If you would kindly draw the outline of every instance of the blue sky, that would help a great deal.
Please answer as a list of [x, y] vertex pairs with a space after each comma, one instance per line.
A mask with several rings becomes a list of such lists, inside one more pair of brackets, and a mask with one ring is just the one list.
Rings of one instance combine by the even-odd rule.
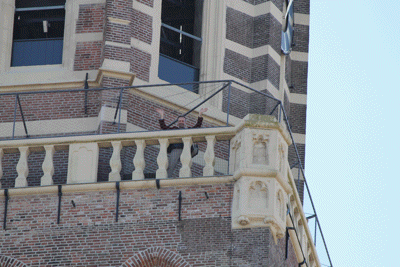
[[397, 172], [400, 158], [400, 138], [398, 131], [400, 112], [400, 36], [398, 19], [400, 15], [400, 1], [377, 1], [311, 0], [309, 68], [308, 79], [306, 158], [306, 176], [334, 266], [400, 266], [397, 259], [400, 236], [399, 222], [400, 178]]

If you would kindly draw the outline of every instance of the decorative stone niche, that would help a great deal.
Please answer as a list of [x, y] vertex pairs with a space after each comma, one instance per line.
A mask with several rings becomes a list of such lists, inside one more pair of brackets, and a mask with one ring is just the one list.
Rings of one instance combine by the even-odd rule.
[[97, 143], [82, 143], [80, 144], [71, 144], [69, 147], [69, 160], [68, 169], [67, 184], [82, 183], [92, 183], [97, 181], [97, 176], [99, 153], [99, 148]]
[[288, 153], [288, 147], [290, 144], [289, 136], [284, 127], [272, 116], [249, 114], [244, 120], [244, 122], [238, 133], [231, 141], [230, 171], [237, 180], [235, 184], [234, 191], [232, 213], [232, 228], [237, 229], [242, 228], [269, 227], [273, 235], [275, 242], [284, 236], [286, 227], [286, 208], [289, 200], [287, 195], [291, 193], [291, 189], [287, 179]]
[[274, 178], [260, 177], [241, 177], [236, 183], [234, 189], [234, 194], [232, 216], [232, 225], [234, 229], [243, 228], [266, 227], [270, 227], [274, 237], [274, 239], [283, 237], [285, 233], [286, 221], [286, 210], [287, 196], [282, 187]]

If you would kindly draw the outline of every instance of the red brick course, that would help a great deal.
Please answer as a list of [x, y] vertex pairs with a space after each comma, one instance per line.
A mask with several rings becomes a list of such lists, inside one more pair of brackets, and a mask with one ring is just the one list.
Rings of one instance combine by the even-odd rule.
[[77, 43], [75, 56], [74, 63], [74, 71], [89, 70], [95, 70], [100, 68], [102, 55], [103, 41], [94, 41], [92, 42], [81, 42]]
[[[66, 119], [88, 117], [93, 117], [98, 115], [100, 109], [99, 92], [88, 91], [88, 114], [85, 114], [85, 93], [81, 91], [79, 92], [72, 92], [31, 94], [21, 95], [19, 96], [25, 120], [27, 121], [44, 120]], [[0, 123], [7, 122], [12, 122], [14, 117], [15, 100], [15, 96], [1, 96], [0, 116]], [[20, 122], [22, 119], [18, 105], [17, 107], [17, 112], [16, 121]]]
[[153, 7], [153, 1], [155, 0], [136, 0], [137, 2], [147, 5], [151, 7]]
[[110, 17], [126, 20], [130, 21], [132, 14], [132, 4], [133, 6], [132, 0], [107, 0], [106, 6], [107, 12], [107, 16]]
[[106, 41], [110, 41], [129, 45], [131, 42], [131, 26], [129, 25], [125, 25], [109, 22], [107, 23], [106, 40]]
[[86, 4], [79, 6], [79, 11], [78, 20], [76, 26], [76, 33], [86, 33], [99, 32], [103, 32], [104, 28], [105, 20], [105, 4]]
[[133, 37], [141, 41], [151, 44], [152, 40], [152, 31], [153, 33], [152, 24], [152, 17], [144, 13], [137, 10], [133, 9], [132, 16], [131, 31], [132, 37]]
[[132, 48], [132, 52], [131, 67], [130, 71], [136, 74], [137, 78], [138, 78], [145, 81], [149, 81], [150, 72], [151, 58], [151, 54], [145, 52], [135, 48]]

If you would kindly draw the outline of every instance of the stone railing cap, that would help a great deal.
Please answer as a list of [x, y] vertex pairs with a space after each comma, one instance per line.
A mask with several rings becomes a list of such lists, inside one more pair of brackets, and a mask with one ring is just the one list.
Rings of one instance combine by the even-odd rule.
[[292, 144], [292, 139], [291, 141], [290, 135], [285, 126], [284, 123], [279, 122], [275, 117], [271, 115], [249, 114], [244, 117], [242, 124], [238, 125], [237, 131], [238, 129], [238, 131], [245, 127], [249, 128], [276, 129], [280, 131], [282, 135], [286, 142], [290, 145]]

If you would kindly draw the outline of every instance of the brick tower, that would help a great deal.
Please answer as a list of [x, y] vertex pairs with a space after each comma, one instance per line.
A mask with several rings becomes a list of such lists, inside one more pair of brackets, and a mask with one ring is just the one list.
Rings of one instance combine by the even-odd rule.
[[[302, 205], [304, 184], [298, 168], [304, 165], [309, 25], [309, 0], [50, 0], [0, 0], [0, 168], [0, 208], [2, 227], [0, 233], [0, 266], [305, 266], [321, 266]], [[164, 109], [167, 124], [183, 113], [189, 126], [195, 123], [201, 109], [206, 107], [201, 128], [195, 129], [160, 131], [157, 109]], [[171, 178], [166, 176], [171, 157], [166, 149], [172, 144], [183, 144], [180, 161]], [[191, 144], [198, 144], [199, 153], [192, 159]]]

